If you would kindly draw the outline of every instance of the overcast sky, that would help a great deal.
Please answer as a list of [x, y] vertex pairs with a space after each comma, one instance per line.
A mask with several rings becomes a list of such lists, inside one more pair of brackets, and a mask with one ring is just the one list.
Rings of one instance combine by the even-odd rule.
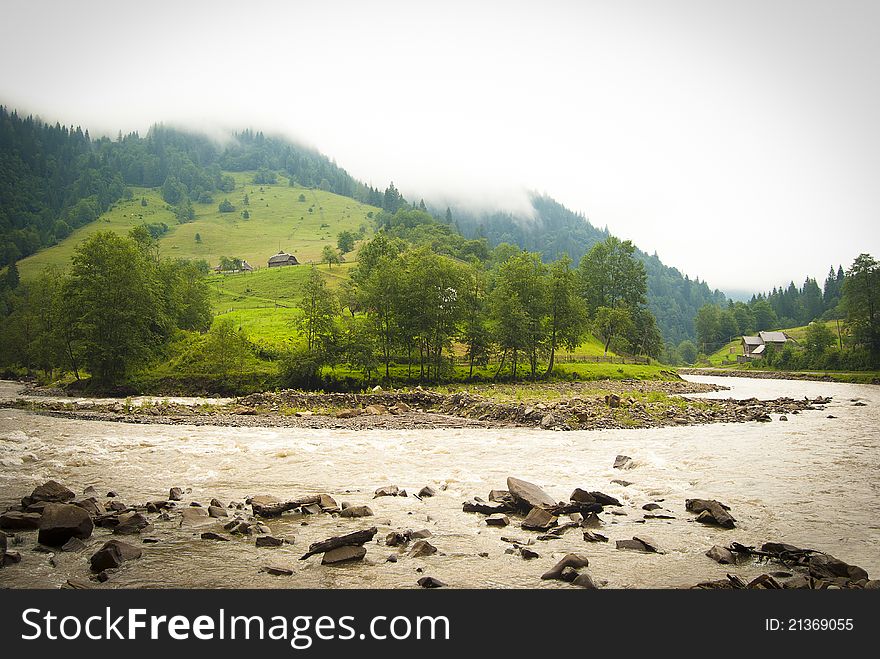
[[880, 257], [880, 34], [880, 1], [745, 0], [424, 2], [357, 1], [49, 2], [4, 2], [0, 30], [0, 102], [54, 121], [80, 124], [93, 132], [144, 131], [157, 120], [217, 131], [247, 127], [282, 133], [317, 147], [358, 178], [383, 188], [392, 179], [407, 197], [451, 195], [475, 205], [521, 208], [525, 189], [545, 193], [679, 269], [723, 289], [763, 289], [812, 275], [823, 279], [831, 263], [848, 266], [861, 251]]

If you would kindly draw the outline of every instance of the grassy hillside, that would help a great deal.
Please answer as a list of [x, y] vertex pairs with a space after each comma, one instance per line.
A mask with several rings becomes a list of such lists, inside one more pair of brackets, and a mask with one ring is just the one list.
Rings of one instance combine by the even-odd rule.
[[[295, 266], [269, 269], [265, 268], [252, 273], [240, 273], [225, 275], [211, 275], [207, 280], [213, 292], [212, 302], [217, 318], [230, 319], [245, 332], [252, 341], [269, 345], [282, 346], [295, 332], [292, 324], [299, 314], [298, 308], [302, 289], [309, 266]], [[354, 264], [352, 260], [346, 263], [330, 267], [323, 265], [316, 266], [325, 277], [331, 289], [335, 289], [347, 276]]]
[[[66, 267], [77, 245], [95, 231], [110, 230], [123, 234], [138, 224], [164, 222], [170, 229], [159, 241], [161, 255], [191, 259], [204, 259], [215, 266], [221, 256], [243, 258], [256, 268], [266, 268], [268, 258], [280, 249], [293, 254], [302, 262], [318, 261], [324, 245], [335, 247], [337, 234], [344, 230], [356, 232], [363, 227], [369, 236], [372, 228], [368, 213], [380, 210], [351, 199], [320, 190], [289, 186], [287, 180], [282, 178], [274, 185], [258, 185], [251, 183], [254, 172], [232, 173], [237, 187], [230, 193], [215, 192], [213, 204], [193, 204], [196, 215], [194, 222], [179, 225], [171, 209], [162, 199], [158, 189], [132, 188], [133, 199], [120, 201], [95, 221], [77, 230], [58, 244], [20, 261], [18, 265], [22, 279], [32, 278], [43, 268], [50, 265]], [[234, 213], [220, 213], [217, 206], [226, 197], [237, 208]], [[246, 220], [240, 216], [245, 207], [251, 217]], [[245, 194], [249, 196], [249, 206], [242, 205]], [[147, 206], [141, 206], [141, 198], [147, 199]], [[354, 253], [345, 256], [353, 261]], [[194, 240], [198, 232], [201, 242]]]
[[[721, 366], [735, 364], [737, 363], [737, 355], [742, 355], [742, 349], [741, 338], [737, 337], [735, 340], [730, 342], [714, 353], [708, 356], [708, 361], [711, 366]], [[799, 327], [789, 328], [778, 330], [784, 332], [792, 338], [798, 341], [802, 341], [806, 334], [807, 326], [801, 326]], [[825, 323], [835, 336], [837, 335], [837, 326], [835, 321], [825, 321]]]

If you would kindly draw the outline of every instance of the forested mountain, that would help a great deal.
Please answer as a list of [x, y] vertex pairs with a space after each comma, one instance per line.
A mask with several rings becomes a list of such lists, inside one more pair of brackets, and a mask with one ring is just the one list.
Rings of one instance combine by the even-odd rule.
[[305, 187], [315, 187], [381, 206], [382, 193], [360, 183], [326, 157], [309, 149], [247, 130], [237, 134], [223, 147], [206, 137], [156, 124], [144, 138], [133, 132], [114, 140], [104, 137], [93, 140], [82, 128], [48, 124], [36, 118], [22, 116], [0, 105], [0, 268], [65, 238], [74, 229], [92, 221], [126, 194], [126, 185], [161, 187], [165, 201], [178, 208], [178, 218], [186, 222], [189, 203], [217, 191], [229, 192], [235, 181], [222, 171], [258, 170], [268, 184], [280, 170]]
[[[143, 138], [136, 133], [93, 139], [82, 128], [51, 125], [0, 106], [0, 268], [64, 239], [74, 229], [94, 220], [118, 200], [131, 194], [127, 186], [161, 187], [163, 199], [174, 208], [179, 223], [193, 219], [192, 202], [209, 200], [217, 193], [229, 192], [235, 184], [228, 172], [257, 171], [254, 183], [272, 183], [279, 172], [302, 186], [319, 188], [380, 207], [393, 214], [407, 203], [392, 183], [384, 192], [362, 184], [322, 154], [281, 139], [248, 130], [236, 134], [223, 146], [204, 136], [156, 124]], [[534, 217], [527, 219], [500, 212], [475, 215], [464, 212], [432, 212], [436, 219], [468, 238], [486, 238], [492, 246], [509, 243], [539, 254], [549, 262], [565, 252], [576, 264], [589, 249], [610, 234], [591, 225], [587, 219], [546, 196], [533, 197]], [[648, 276], [648, 304], [668, 345], [694, 336], [693, 319], [701, 305], [725, 303], [724, 295], [662, 263], [657, 256], [637, 251], [635, 256], [644, 263]]]
[[[535, 196], [531, 199], [535, 214], [532, 218], [518, 217], [508, 213], [496, 213], [477, 215], [463, 213], [455, 215], [455, 222], [465, 235], [486, 238], [492, 246], [505, 242], [515, 244], [527, 250], [541, 253], [545, 260], [551, 260], [562, 254], [568, 254], [576, 264], [592, 246], [606, 239], [609, 235], [607, 228], [602, 230], [595, 227], [582, 215], [574, 212], [547, 196]], [[666, 343], [676, 345], [683, 340], [695, 338], [693, 320], [698, 309], [705, 304], [724, 304], [727, 300], [722, 292], [710, 289], [708, 285], [698, 279], [693, 280], [676, 269], [663, 264], [657, 256], [637, 250], [636, 257], [644, 263], [648, 277], [648, 307], [653, 313]]]

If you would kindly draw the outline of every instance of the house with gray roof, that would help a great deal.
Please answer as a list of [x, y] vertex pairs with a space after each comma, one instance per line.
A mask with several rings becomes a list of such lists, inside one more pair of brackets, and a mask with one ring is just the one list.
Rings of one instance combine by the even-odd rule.
[[765, 353], [767, 346], [775, 346], [780, 347], [788, 343], [798, 344], [797, 342], [782, 331], [760, 331], [757, 336], [742, 336], [741, 340], [743, 352], [743, 361], [762, 357]]
[[268, 268], [277, 267], [299, 265], [299, 263], [295, 256], [282, 251], [279, 251], [278, 253], [270, 257], [268, 261]]

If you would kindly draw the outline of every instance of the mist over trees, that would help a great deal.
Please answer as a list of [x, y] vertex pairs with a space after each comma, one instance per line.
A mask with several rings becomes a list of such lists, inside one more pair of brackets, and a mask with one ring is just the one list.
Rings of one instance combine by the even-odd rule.
[[[541, 255], [545, 264], [567, 253], [576, 264], [591, 247], [609, 236], [608, 231], [594, 228], [587, 219], [545, 196], [533, 197], [534, 217], [529, 219], [502, 213], [474, 214], [458, 209], [433, 209], [423, 201], [410, 204], [392, 182], [384, 191], [361, 183], [322, 154], [258, 132], [243, 130], [222, 146], [203, 136], [155, 124], [143, 138], [138, 133], [93, 139], [82, 129], [48, 124], [0, 107], [0, 164], [7, 175], [0, 180], [0, 268], [57, 242], [103, 213], [126, 194], [126, 186], [158, 187], [180, 223], [194, 220], [193, 203], [213, 203], [236, 188], [234, 178], [225, 172], [255, 171], [254, 183], [269, 184], [284, 175], [290, 184], [324, 189], [379, 207], [386, 218], [395, 218], [402, 209], [409, 212], [387, 230], [409, 235], [412, 240], [437, 244], [444, 253], [458, 252], [466, 259], [465, 241], [475, 257], [485, 261], [490, 250], [505, 243]], [[703, 303], [724, 303], [723, 294], [662, 264], [658, 258], [635, 250], [636, 256], [645, 266], [648, 284], [647, 303], [666, 342], [674, 344], [695, 336], [692, 320]], [[345, 253], [348, 243], [339, 247]]]

